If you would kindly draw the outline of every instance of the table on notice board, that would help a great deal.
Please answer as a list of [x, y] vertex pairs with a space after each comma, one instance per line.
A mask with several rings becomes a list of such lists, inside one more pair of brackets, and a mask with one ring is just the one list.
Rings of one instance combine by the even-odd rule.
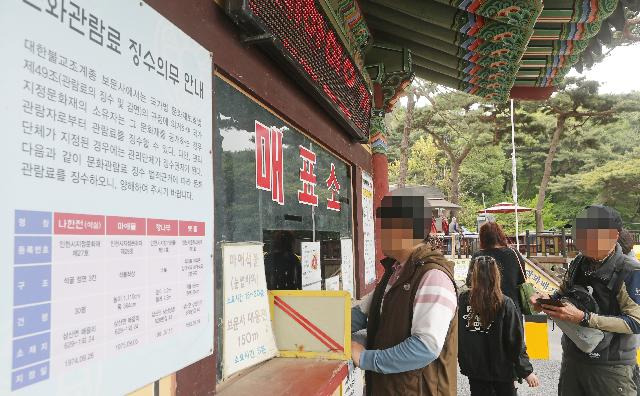
[[97, 214], [76, 214], [38, 211], [16, 210], [14, 231], [13, 334], [12, 389], [18, 389], [48, 379], [51, 373], [59, 373], [92, 361], [119, 354], [144, 344], [160, 342], [184, 329], [204, 325], [208, 319], [203, 309], [206, 255], [203, 250], [206, 223], [192, 220], [125, 217]]

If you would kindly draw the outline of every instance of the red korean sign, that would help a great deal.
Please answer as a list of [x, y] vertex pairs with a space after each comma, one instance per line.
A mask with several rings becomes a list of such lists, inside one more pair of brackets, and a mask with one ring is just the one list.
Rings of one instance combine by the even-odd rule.
[[[274, 127], [270, 128], [255, 120], [255, 172], [256, 188], [261, 190], [270, 191], [272, 200], [281, 205], [285, 205], [283, 172], [284, 168], [283, 151], [283, 132]], [[318, 187], [317, 164], [317, 157], [315, 152], [310, 148], [300, 145], [298, 162], [299, 166], [299, 187], [297, 193], [297, 199], [299, 203], [317, 207], [320, 203], [316, 188], [323, 188], [322, 184]], [[327, 209], [340, 212], [341, 208], [339, 197], [341, 186], [336, 173], [335, 163], [331, 163], [329, 170], [324, 170], [327, 174], [327, 179], [322, 179], [326, 187], [330, 192], [330, 196], [327, 200], [326, 205]]]

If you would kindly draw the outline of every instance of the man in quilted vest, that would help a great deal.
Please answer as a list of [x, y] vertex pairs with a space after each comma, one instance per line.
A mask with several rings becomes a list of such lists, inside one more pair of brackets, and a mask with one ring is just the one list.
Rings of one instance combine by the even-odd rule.
[[355, 365], [366, 370], [366, 386], [368, 395], [415, 395], [452, 396], [456, 394], [457, 355], [457, 323], [456, 319], [457, 301], [452, 262], [447, 261], [433, 239], [428, 239], [428, 231], [431, 224], [431, 208], [425, 207], [423, 197], [409, 196], [385, 196], [376, 214], [381, 224], [381, 244], [386, 258], [381, 261], [386, 270], [374, 292], [369, 295], [357, 306], [352, 309], [352, 333], [367, 328], [366, 346], [356, 342], [352, 343], [352, 357]]

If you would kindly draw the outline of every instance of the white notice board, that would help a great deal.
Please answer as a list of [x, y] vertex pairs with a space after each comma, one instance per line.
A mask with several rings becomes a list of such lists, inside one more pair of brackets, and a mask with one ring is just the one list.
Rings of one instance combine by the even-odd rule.
[[354, 291], [353, 286], [354, 282], [353, 254], [353, 246], [352, 239], [341, 239], [341, 263], [342, 285], [342, 289], [351, 293], [352, 299], [354, 296]]
[[360, 368], [353, 366], [350, 362], [349, 367], [349, 373], [347, 377], [343, 380], [342, 387], [342, 396], [364, 396], [364, 384], [365, 386], [364, 372]]
[[374, 195], [373, 181], [370, 175], [363, 171], [362, 174], [362, 203], [363, 219], [364, 255], [364, 272], [365, 284], [368, 285], [374, 282], [376, 278], [376, 262], [375, 239], [374, 231], [375, 227], [373, 199]]
[[301, 242], [301, 256], [302, 278], [302, 290], [321, 290], [321, 284], [322, 280], [321, 269], [320, 242]]
[[224, 318], [223, 341], [223, 374], [225, 378], [243, 369], [278, 355], [271, 323], [265, 273], [263, 250], [263, 244], [256, 242], [242, 243], [226, 243], [222, 245], [223, 261]]
[[325, 279], [325, 290], [330, 291], [339, 291], [340, 289], [340, 276], [336, 275], [338, 276], [330, 277]]
[[96, 1], [85, 0], [63, 1], [0, 1], [0, 49], [4, 71], [0, 75], [0, 124], [3, 131], [0, 158], [4, 186], [0, 216], [0, 326], [0, 395], [121, 395], [141, 387], [213, 353], [213, 197], [211, 145], [212, 121], [212, 55], [146, 4], [139, 1], [122, 0]]
[[468, 259], [453, 259], [454, 263], [455, 263], [454, 270], [454, 279], [457, 281], [466, 281], [467, 275], [469, 270], [470, 260]]

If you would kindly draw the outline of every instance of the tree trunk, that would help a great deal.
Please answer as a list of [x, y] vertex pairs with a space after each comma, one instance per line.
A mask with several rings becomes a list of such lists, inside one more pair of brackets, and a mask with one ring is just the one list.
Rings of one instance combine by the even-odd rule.
[[544, 204], [546, 192], [550, 178], [552, 169], [552, 165], [565, 124], [566, 118], [566, 114], [559, 114], [557, 117], [556, 127], [550, 143], [548, 154], [545, 162], [543, 175], [539, 189], [537, 204], [535, 209], [536, 225], [536, 229], [537, 233], [541, 233], [544, 229], [544, 225], [542, 215], [542, 211]]
[[400, 160], [399, 167], [398, 188], [405, 187], [408, 170], [409, 150], [409, 136], [412, 129], [413, 116], [415, 105], [415, 97], [414, 93], [410, 91], [407, 96], [407, 106], [403, 131], [400, 148]]
[[460, 180], [460, 168], [463, 161], [458, 160], [452, 161], [451, 165], [450, 182], [451, 180], [450, 193], [451, 202], [458, 205], [460, 201], [459, 192]]

